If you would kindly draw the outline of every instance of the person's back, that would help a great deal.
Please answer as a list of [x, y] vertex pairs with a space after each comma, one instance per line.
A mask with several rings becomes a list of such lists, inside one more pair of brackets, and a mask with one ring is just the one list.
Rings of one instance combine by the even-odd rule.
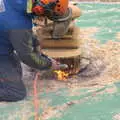
[[32, 27], [32, 20], [30, 16], [28, 16], [26, 12], [27, 0], [1, 0], [0, 7], [0, 55], [8, 55], [13, 49], [13, 48], [10, 42], [9, 37], [9, 32], [7, 31], [11, 30], [26, 29], [31, 29]]
[[[22, 72], [21, 65], [20, 61], [22, 61], [29, 65], [30, 65], [34, 68], [42, 69], [51, 67], [51, 62], [45, 55], [45, 57], [40, 55], [40, 53], [35, 53], [32, 50], [32, 44], [28, 44], [30, 43], [33, 41], [34, 41], [32, 34], [32, 20], [31, 16], [27, 14], [27, 0], [0, 0], [0, 101], [8, 101], [10, 102], [22, 100], [26, 95], [26, 89], [23, 83], [22, 78]], [[36, 60], [40, 62], [38, 62], [34, 61]], [[32, 55], [34, 54], [34, 58]]]
[[[40, 53], [34, 49], [36, 44], [36, 40], [37, 40], [34, 36], [32, 30], [32, 21], [31, 14], [33, 14], [33, 12], [29, 14], [27, 14], [27, 0], [0, 0], [0, 101], [18, 101], [23, 99], [26, 95], [26, 89], [24, 85], [22, 80], [22, 76], [21, 61], [27, 65], [38, 70], [57, 69], [64, 68], [62, 67], [66, 68], [66, 65], [62, 66], [64, 65], [59, 64], [54, 60], [41, 53]], [[31, 10], [32, 11], [34, 3], [33, 3], [29, 5], [32, 5]]]

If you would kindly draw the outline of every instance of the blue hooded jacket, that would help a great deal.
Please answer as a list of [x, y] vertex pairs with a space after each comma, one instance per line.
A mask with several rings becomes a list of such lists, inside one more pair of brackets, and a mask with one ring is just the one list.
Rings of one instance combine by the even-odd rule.
[[[9, 40], [9, 32], [7, 31], [11, 30], [26, 29], [32, 29], [32, 20], [31, 16], [28, 15], [26, 11], [27, 7], [27, 0], [2, 0], [3, 2], [2, 7], [4, 7], [4, 11], [0, 11], [0, 55], [5, 55], [9, 54], [9, 53], [13, 48]], [[0, 4], [0, 8], [1, 10], [1, 6]], [[16, 39], [17, 41], [17, 38]]]

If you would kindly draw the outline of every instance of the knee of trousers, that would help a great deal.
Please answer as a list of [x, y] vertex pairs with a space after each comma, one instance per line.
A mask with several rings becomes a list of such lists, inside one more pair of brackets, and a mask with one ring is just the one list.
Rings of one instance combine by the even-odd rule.
[[22, 90], [11, 91], [9, 90], [4, 90], [3, 95], [0, 95], [0, 101], [11, 102], [15, 102], [20, 101], [25, 99], [26, 95], [26, 89], [24, 89]]
[[24, 100], [27, 95], [26, 90], [25, 90], [21, 93], [23, 94], [18, 94], [18, 95], [15, 100], [16, 101]]
[[21, 91], [16, 93], [17, 94], [14, 94], [10, 93], [14, 96], [13, 97], [12, 96], [10, 101], [15, 102], [19, 101], [24, 100], [27, 95], [26, 89], [25, 89]]
[[12, 85], [11, 89], [9, 86], [7, 86], [4, 88], [0, 88], [0, 101], [13, 102], [15, 102], [25, 99], [25, 98], [27, 94], [25, 86], [22, 85], [21, 87], [17, 86], [13, 87]]

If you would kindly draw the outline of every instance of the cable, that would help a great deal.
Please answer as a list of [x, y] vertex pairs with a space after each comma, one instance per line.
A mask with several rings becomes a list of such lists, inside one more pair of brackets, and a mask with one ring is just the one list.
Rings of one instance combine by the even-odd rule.
[[35, 119], [33, 120], [40, 120], [39, 117], [39, 112], [38, 114], [39, 107], [38, 100], [37, 87], [37, 82], [40, 75], [40, 73], [38, 71], [35, 75], [35, 77], [33, 83], [33, 87], [34, 101], [34, 107], [35, 115]]

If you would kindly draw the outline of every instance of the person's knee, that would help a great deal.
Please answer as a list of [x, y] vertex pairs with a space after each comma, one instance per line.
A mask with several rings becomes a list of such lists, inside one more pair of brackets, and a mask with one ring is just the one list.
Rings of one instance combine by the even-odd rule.
[[1, 101], [8, 102], [17, 102], [25, 99], [26, 95], [26, 90], [18, 93], [16, 93], [10, 92], [3, 95], [5, 96], [1, 96], [0, 99], [0, 103]]
[[[19, 91], [18, 91], [15, 93], [12, 91], [8, 93], [7, 92], [6, 98], [4, 95], [3, 101], [10, 102], [17, 102], [25, 99], [27, 92], [26, 94], [26, 89], [23, 90]], [[10, 97], [7, 97], [8, 96]]]
[[27, 89], [23, 90], [21, 90], [23, 91], [19, 93], [14, 97], [16, 98], [12, 100], [15, 102], [20, 101], [25, 99], [26, 95], [27, 95], [26, 90]]

